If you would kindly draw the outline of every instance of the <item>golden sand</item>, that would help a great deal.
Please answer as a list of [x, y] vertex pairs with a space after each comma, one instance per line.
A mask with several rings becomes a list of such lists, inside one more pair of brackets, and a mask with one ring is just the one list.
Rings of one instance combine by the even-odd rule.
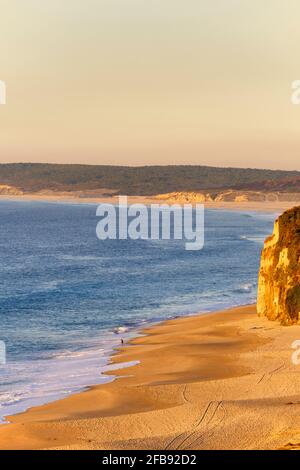
[[9, 418], [12, 424], [0, 426], [0, 449], [242, 449], [262, 449], [297, 448], [300, 441], [300, 365], [294, 365], [291, 360], [291, 343], [300, 337], [300, 326], [286, 327], [256, 316], [255, 306], [247, 306], [217, 313], [181, 318], [165, 322], [146, 330], [145, 335], [137, 338], [118, 350], [112, 360], [113, 363], [140, 361], [138, 365], [114, 372], [118, 379], [108, 384], [94, 387], [87, 391], [47, 405], [31, 409], [25, 413]]

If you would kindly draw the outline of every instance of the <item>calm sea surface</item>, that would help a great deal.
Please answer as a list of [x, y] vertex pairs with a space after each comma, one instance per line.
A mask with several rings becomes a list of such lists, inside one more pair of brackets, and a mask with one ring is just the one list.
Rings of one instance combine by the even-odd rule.
[[39, 202], [0, 201], [0, 339], [7, 343], [7, 364], [0, 367], [0, 417], [21, 411], [31, 406], [41, 404], [79, 390], [88, 385], [107, 381], [104, 372], [112, 348], [123, 338], [131, 337], [141, 325], [177, 316], [255, 302], [258, 266], [263, 240], [272, 230], [275, 214], [207, 210], [205, 216], [205, 245], [202, 251], [185, 251], [183, 241], [132, 241], [128, 240], [100, 241], [96, 238], [96, 206], [85, 204], [59, 204]]

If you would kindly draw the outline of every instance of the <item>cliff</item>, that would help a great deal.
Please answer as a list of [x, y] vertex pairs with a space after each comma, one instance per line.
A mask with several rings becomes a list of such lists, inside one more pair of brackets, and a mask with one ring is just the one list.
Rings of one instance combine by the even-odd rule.
[[196, 192], [171, 192], [173, 193], [159, 194], [154, 197], [160, 201], [165, 201], [170, 204], [176, 203], [181, 204], [192, 204], [208, 202], [214, 201], [213, 200], [210, 194], [206, 193]]
[[202, 192], [190, 192], [186, 191], [182, 192], [174, 192], [156, 195], [155, 198], [161, 201], [165, 201], [172, 204], [175, 203], [182, 204], [189, 203], [193, 204], [197, 203], [216, 202], [286, 202], [294, 201], [292, 202], [296, 204], [300, 201], [300, 193], [284, 193], [272, 192], [248, 191], [242, 191], [228, 190], [226, 191]]
[[300, 323], [300, 214], [300, 206], [285, 212], [276, 220], [273, 235], [266, 239], [261, 258], [261, 262], [259, 274], [257, 311], [260, 316], [265, 316], [271, 320], [278, 320], [283, 324], [288, 325]]
[[0, 184], [0, 195], [9, 196], [15, 196], [22, 195], [23, 193], [22, 191], [15, 187], [7, 185], [4, 185]]

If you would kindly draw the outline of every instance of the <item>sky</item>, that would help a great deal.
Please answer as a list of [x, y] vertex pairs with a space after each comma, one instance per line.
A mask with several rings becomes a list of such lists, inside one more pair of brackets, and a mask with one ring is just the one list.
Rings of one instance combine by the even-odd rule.
[[185, 164], [292, 169], [300, 169], [300, 106], [291, 105], [291, 82], [300, 78], [300, 0], [84, 0], [0, 0], [0, 80], [5, 81], [7, 89], [6, 105], [0, 105], [0, 163], [20, 161], [124, 165]]

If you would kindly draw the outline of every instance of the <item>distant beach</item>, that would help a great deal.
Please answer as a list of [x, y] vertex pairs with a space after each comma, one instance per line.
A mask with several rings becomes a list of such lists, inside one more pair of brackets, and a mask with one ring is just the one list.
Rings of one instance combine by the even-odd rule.
[[[224, 201], [215, 201], [203, 203], [207, 209], [233, 210], [242, 211], [282, 212], [299, 204], [299, 201], [293, 200], [291, 201], [269, 201], [265, 202], [257, 201], [232, 201], [228, 202]], [[103, 203], [118, 204], [118, 196], [88, 197], [79, 197], [63, 194], [65, 195], [45, 194], [41, 195], [34, 193], [30, 194], [16, 195], [15, 196], [7, 195], [0, 195], [0, 200], [25, 201], [41, 201], [57, 203], [87, 203], [98, 204]], [[159, 199], [154, 197], [136, 196], [128, 196], [128, 202], [132, 204], [136, 203], [140, 203], [148, 205], [152, 204], [167, 203], [164, 199]]]

